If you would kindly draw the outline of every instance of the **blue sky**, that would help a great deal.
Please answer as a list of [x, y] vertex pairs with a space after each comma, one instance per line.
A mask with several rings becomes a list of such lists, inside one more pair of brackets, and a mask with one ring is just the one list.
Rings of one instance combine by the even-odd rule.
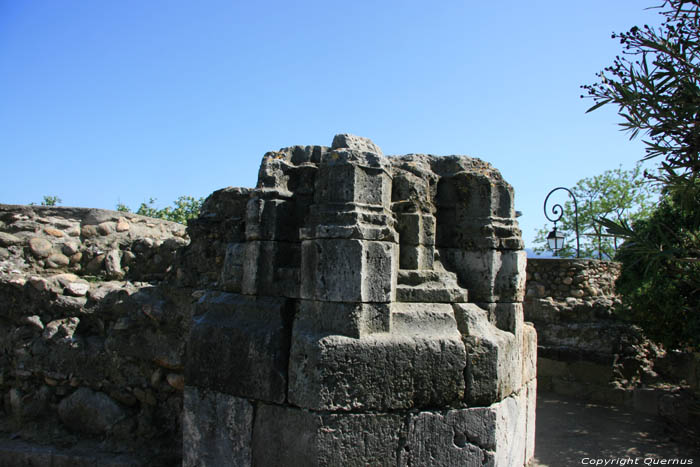
[[536, 229], [545, 223], [541, 204], [550, 189], [621, 166], [629, 168], [643, 156], [643, 146], [617, 130], [618, 118], [613, 108], [584, 114], [592, 102], [580, 99], [580, 85], [595, 81], [595, 73], [611, 63], [621, 46], [609, 35], [637, 24], [658, 24], [660, 16], [640, 0], [589, 0], [582, 2], [504, 0], [499, 3], [467, 1], [259, 1], [77, 1], [45, 2], [0, 0], [0, 203], [39, 203], [44, 195], [58, 195], [65, 205], [114, 209], [119, 201], [133, 208], [153, 196], [163, 208], [181, 195], [204, 196], [223, 186], [254, 186], [263, 153], [296, 144], [330, 144], [335, 133], [347, 132], [371, 138], [387, 154], [421, 153], [470, 155], [491, 162], [515, 188], [523, 236], [530, 247]]

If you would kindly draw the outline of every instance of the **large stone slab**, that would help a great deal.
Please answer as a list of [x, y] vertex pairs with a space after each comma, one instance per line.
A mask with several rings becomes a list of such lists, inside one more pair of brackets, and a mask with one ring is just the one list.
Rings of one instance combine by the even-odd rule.
[[487, 405], [500, 400], [519, 390], [522, 384], [522, 333], [516, 334], [499, 329], [489, 321], [487, 311], [480, 308], [474, 304], [453, 304], [456, 319], [463, 338], [468, 357], [465, 372], [466, 388], [465, 399], [469, 405]]
[[316, 239], [303, 241], [302, 248], [301, 297], [305, 299], [338, 302], [390, 302], [395, 300], [398, 262], [396, 243], [350, 239]]
[[188, 358], [185, 372], [187, 384], [232, 395], [280, 403], [286, 400], [287, 369], [293, 310], [285, 298], [253, 297], [234, 294], [210, 292], [201, 298], [195, 308], [195, 315], [190, 334], [187, 351]]
[[460, 281], [469, 291], [471, 300], [478, 302], [522, 302], [525, 293], [526, 267], [527, 257], [525, 251], [488, 249], [484, 250], [468, 250], [453, 248], [439, 248], [440, 254], [448, 267], [456, 273]]
[[464, 395], [464, 380], [463, 373], [466, 363], [466, 353], [459, 333], [418, 336], [414, 335], [374, 334], [362, 339], [355, 339], [334, 335], [326, 336], [301, 332], [295, 329], [291, 351], [289, 381], [289, 402], [300, 407], [317, 410], [384, 410], [417, 407], [438, 407], [457, 403]]
[[298, 311], [295, 317], [295, 327], [298, 332], [316, 333], [323, 335], [335, 334], [357, 338], [364, 337], [374, 333], [389, 332], [392, 312], [391, 305], [387, 303], [350, 303], [300, 300], [298, 307]]
[[402, 444], [406, 418], [406, 414], [350, 414], [318, 413], [296, 408], [261, 404], [257, 409], [253, 437], [253, 465], [269, 467], [346, 466], [357, 465], [388, 466], [396, 466], [398, 453]]
[[248, 400], [209, 390], [188, 386], [184, 390], [183, 429], [183, 467], [194, 467], [250, 466], [252, 458], [252, 439], [254, 412], [253, 406]]

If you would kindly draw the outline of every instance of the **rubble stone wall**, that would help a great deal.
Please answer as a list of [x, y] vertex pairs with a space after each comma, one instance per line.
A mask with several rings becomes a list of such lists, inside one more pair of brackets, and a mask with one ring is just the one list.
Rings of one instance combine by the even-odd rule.
[[700, 368], [698, 354], [666, 351], [647, 339], [639, 328], [617, 320], [613, 311], [621, 304], [613, 285], [620, 272], [620, 264], [606, 261], [570, 259], [530, 259], [527, 265], [527, 289], [524, 307], [525, 320], [533, 322], [538, 334], [538, 387], [543, 390], [608, 404], [624, 405], [642, 412], [662, 416], [674, 424], [690, 429], [694, 416], [689, 416], [700, 392]]
[[529, 258], [527, 266], [527, 297], [539, 298], [550, 297], [558, 299], [577, 298], [609, 297], [614, 296], [615, 282], [620, 272], [620, 264], [615, 262], [583, 259], [545, 259]]
[[[99, 449], [119, 453], [139, 453], [137, 465], [170, 465], [180, 458], [180, 442], [185, 338], [189, 324], [191, 297], [186, 289], [169, 288], [162, 282], [175, 262], [178, 249], [189, 242], [183, 225], [121, 212], [79, 208], [0, 205], [0, 416], [0, 435], [11, 436], [16, 443], [21, 441], [63, 447], [68, 453], [41, 451], [46, 455], [78, 462], [70, 450], [92, 441]], [[8, 444], [2, 452], [12, 458], [12, 465], [21, 465], [22, 453]], [[39, 465], [36, 457], [26, 453], [28, 465]]]

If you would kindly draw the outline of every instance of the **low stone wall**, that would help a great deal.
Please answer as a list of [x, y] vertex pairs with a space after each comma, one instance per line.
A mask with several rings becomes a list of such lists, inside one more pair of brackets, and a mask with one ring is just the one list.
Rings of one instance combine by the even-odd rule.
[[538, 387], [540, 391], [549, 391], [591, 401], [626, 406], [645, 413], [659, 415], [684, 427], [686, 431], [696, 429], [691, 422], [695, 398], [693, 392], [700, 395], [700, 354], [666, 352], [645, 337], [639, 328], [617, 320], [612, 311], [622, 304], [614, 291], [614, 283], [619, 274], [620, 264], [606, 261], [567, 259], [529, 259], [527, 265], [526, 298], [524, 304], [524, 318], [534, 324], [538, 335]]
[[576, 298], [609, 297], [614, 295], [615, 282], [620, 272], [620, 264], [616, 262], [579, 259], [541, 259], [529, 258], [527, 268], [527, 297], [536, 298], [552, 297], [557, 299]]
[[[92, 442], [102, 450], [114, 453], [131, 452], [146, 465], [169, 465], [179, 461], [183, 380], [184, 336], [188, 333], [191, 290], [170, 288], [159, 281], [169, 273], [176, 259], [177, 248], [188, 243], [185, 227], [178, 224], [121, 212], [76, 208], [0, 205], [0, 414], [0, 437], [12, 437], [16, 444], [2, 450], [13, 457], [20, 441], [59, 446], [64, 449], [60, 455], [73, 460], [87, 457], [69, 457], [70, 448]], [[46, 455], [60, 457], [53, 447]]]

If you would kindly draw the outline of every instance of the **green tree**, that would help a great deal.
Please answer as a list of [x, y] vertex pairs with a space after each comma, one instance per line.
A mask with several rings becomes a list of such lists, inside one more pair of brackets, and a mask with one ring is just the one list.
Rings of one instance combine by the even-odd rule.
[[[163, 219], [184, 224], [190, 219], [198, 217], [204, 198], [196, 198], [189, 196], [181, 196], [174, 202], [172, 207], [167, 207], [160, 209], [155, 207], [156, 198], [149, 198], [149, 202], [143, 202], [136, 211], [136, 214]], [[130, 208], [122, 203], [118, 203], [116, 207], [117, 211], [124, 212], [131, 212]]]
[[609, 104], [617, 105], [619, 115], [624, 119], [619, 125], [634, 138], [641, 134], [649, 138], [645, 140], [646, 160], [662, 156], [660, 180], [671, 190], [695, 189], [694, 181], [700, 173], [700, 0], [665, 0], [658, 8], [665, 19], [660, 27], [633, 27], [628, 32], [611, 35], [619, 40], [624, 52], [614, 60], [613, 64], [598, 74], [599, 82], [581, 87], [595, 103], [587, 112]]
[[646, 159], [661, 158], [659, 175], [647, 174], [648, 178], [656, 179], [662, 183], [662, 200], [654, 213], [646, 220], [631, 222], [602, 219], [601, 223], [609, 234], [627, 239], [617, 255], [622, 263], [622, 275], [618, 283], [626, 308], [625, 315], [643, 326], [646, 331], [672, 347], [700, 347], [700, 242], [700, 0], [666, 0], [658, 7], [665, 20], [660, 27], [634, 27], [627, 32], [613, 35], [623, 45], [623, 53], [599, 75], [599, 82], [583, 87], [595, 103], [588, 112], [608, 104], [617, 105], [619, 114], [623, 119], [621, 126], [633, 138], [641, 134], [645, 136]]
[[[616, 237], [607, 235], [597, 220], [602, 217], [606, 217], [628, 222], [648, 217], [657, 199], [659, 190], [657, 185], [644, 179], [641, 164], [637, 163], [631, 170], [624, 170], [620, 167], [596, 176], [579, 180], [571, 190], [577, 199], [580, 246], [580, 257], [611, 259], [622, 242]], [[565, 248], [556, 254], [563, 257], [575, 257], [575, 220], [573, 200], [569, 197], [563, 205], [563, 215], [557, 226], [557, 230], [565, 234], [568, 240]], [[548, 250], [546, 238], [551, 228], [547, 225], [538, 230], [535, 239], [535, 252]]]
[[[622, 317], [643, 327], [648, 336], [671, 348], [700, 348], [700, 261], [700, 231], [693, 213], [683, 208], [679, 202], [680, 194], [664, 196], [658, 207], [648, 219], [633, 222], [633, 230], [617, 232], [629, 238], [615, 257], [623, 264], [621, 275], [616, 284], [617, 291], [622, 294], [626, 306], [619, 311]], [[621, 229], [613, 224], [611, 230]], [[695, 200], [700, 204], [700, 199]]]

